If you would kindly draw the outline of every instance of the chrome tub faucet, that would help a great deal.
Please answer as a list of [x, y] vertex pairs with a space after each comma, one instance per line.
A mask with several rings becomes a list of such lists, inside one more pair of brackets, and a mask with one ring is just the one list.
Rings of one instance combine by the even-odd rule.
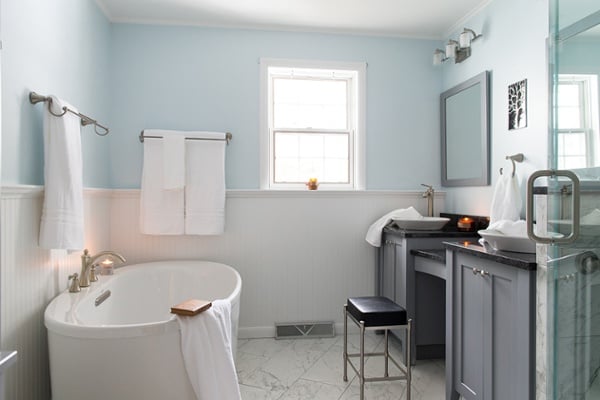
[[427, 188], [427, 189], [422, 195], [423, 198], [427, 198], [428, 200], [428, 217], [433, 217], [434, 215], [434, 192], [433, 186], [424, 184], [420, 185], [423, 186]]
[[90, 282], [98, 280], [94, 270], [94, 266], [97, 260], [101, 257], [105, 256], [115, 258], [119, 260], [124, 264], [127, 260], [121, 255], [113, 251], [102, 251], [95, 255], [91, 256], [90, 257], [89, 252], [86, 248], [81, 258], [81, 272], [79, 278], [79, 287], [86, 287], [90, 286]]

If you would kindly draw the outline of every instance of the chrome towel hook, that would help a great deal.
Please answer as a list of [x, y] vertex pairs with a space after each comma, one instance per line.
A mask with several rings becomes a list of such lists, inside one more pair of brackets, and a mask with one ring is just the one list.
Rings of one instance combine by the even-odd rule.
[[[506, 160], [510, 160], [512, 163], [512, 170], [511, 177], [515, 177], [516, 167], [515, 161], [520, 163], [524, 161], [524, 155], [521, 153], [517, 153], [517, 154], [510, 156], [506, 156], [505, 158]], [[503, 172], [503, 168], [500, 168], [500, 173], [502, 176]]]

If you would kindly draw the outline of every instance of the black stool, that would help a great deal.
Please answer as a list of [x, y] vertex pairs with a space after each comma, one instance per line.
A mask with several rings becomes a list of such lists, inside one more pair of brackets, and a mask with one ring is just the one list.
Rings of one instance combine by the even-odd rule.
[[[344, 350], [343, 354], [344, 362], [344, 381], [348, 381], [347, 374], [348, 363], [359, 377], [360, 381], [360, 400], [364, 400], [364, 382], [406, 380], [407, 385], [406, 392], [406, 400], [411, 400], [411, 369], [410, 365], [411, 333], [412, 320], [408, 319], [406, 310], [386, 297], [374, 296], [349, 298], [344, 306]], [[405, 362], [401, 366], [388, 352], [388, 333], [389, 329], [405, 329], [405, 339], [404, 348]], [[385, 340], [384, 353], [365, 353], [364, 342], [365, 330], [384, 330]], [[360, 353], [348, 354], [347, 343], [347, 327], [348, 315], [360, 327]], [[383, 377], [365, 377], [364, 365], [366, 356], [383, 356], [385, 361], [385, 371]], [[389, 376], [388, 369], [388, 360], [392, 361], [400, 370], [403, 375]], [[359, 369], [357, 369], [350, 359], [352, 357], [360, 357]]]

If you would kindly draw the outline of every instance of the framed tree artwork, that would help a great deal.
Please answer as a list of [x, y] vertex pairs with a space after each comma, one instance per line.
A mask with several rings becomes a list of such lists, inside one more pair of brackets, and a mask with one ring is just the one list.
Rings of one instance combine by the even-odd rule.
[[527, 126], [527, 78], [518, 82], [509, 85], [508, 90], [508, 126], [509, 130], [513, 130], [523, 128]]

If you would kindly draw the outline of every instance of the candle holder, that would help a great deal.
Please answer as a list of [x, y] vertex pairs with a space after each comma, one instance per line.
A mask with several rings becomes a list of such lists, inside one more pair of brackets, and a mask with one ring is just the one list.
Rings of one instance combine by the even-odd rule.
[[308, 190], [317, 190], [319, 185], [317, 178], [309, 178], [308, 182], [306, 184]]
[[109, 259], [105, 259], [100, 263], [101, 269], [101, 275], [113, 275], [114, 271], [114, 263], [113, 261]]
[[457, 227], [459, 230], [466, 231], [470, 231], [474, 225], [474, 221], [472, 218], [468, 217], [461, 217], [457, 222]]

